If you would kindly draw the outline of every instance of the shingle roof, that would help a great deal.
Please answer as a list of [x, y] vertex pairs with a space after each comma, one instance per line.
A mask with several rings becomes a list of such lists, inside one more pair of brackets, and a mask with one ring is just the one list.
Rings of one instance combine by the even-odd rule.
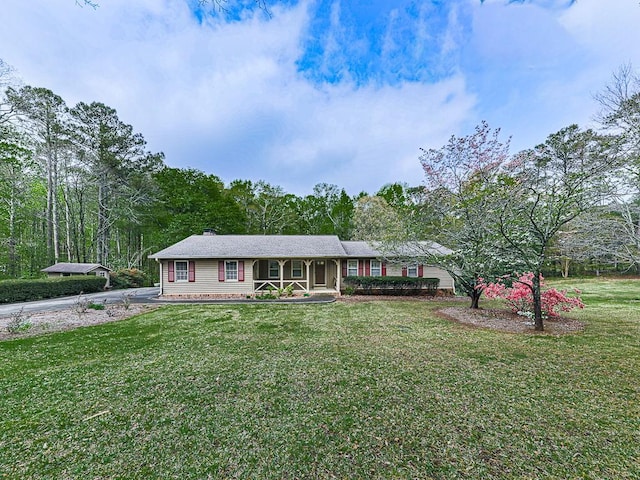
[[334, 258], [345, 257], [345, 252], [340, 241], [337, 236], [289, 235], [193, 235], [149, 257], [156, 259], [213, 258], [321, 258]]
[[437, 243], [428, 241], [421, 241], [409, 242], [402, 244], [383, 253], [384, 249], [380, 248], [378, 242], [356, 241], [343, 241], [342, 244], [348, 257], [381, 257], [385, 256], [389, 258], [398, 257], [409, 257], [413, 256], [418, 257], [424, 256], [427, 254], [433, 254], [446, 255], [452, 253], [451, 250]]
[[[375, 242], [355, 241], [340, 241], [337, 236], [331, 235], [193, 235], [148, 257], [159, 259], [219, 258], [223, 259], [250, 258], [256, 259], [285, 258], [373, 258], [384, 256], [377, 250]], [[434, 242], [416, 242], [403, 246], [397, 254], [387, 256], [408, 256], [412, 253], [417, 256], [424, 255], [426, 250], [444, 255], [452, 251]]]
[[110, 269], [99, 264], [93, 263], [68, 263], [57, 263], [51, 266], [41, 270], [42, 272], [51, 273], [85, 274], [89, 273], [95, 270], [100, 268], [105, 270], [110, 271]]
[[378, 257], [381, 255], [379, 251], [377, 251], [371, 243], [364, 241], [341, 241], [346, 254], [349, 257]]

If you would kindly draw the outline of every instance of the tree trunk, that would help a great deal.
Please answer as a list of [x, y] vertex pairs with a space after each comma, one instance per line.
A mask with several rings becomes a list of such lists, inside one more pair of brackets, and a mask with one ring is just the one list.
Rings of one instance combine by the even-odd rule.
[[48, 151], [46, 157], [47, 192], [47, 199], [45, 216], [46, 220], [46, 230], [45, 228], [47, 251], [47, 261], [50, 265], [55, 258], [53, 252], [53, 206], [54, 200], [53, 173], [52, 169], [53, 161], [51, 151]]
[[568, 278], [569, 274], [569, 268], [570, 260], [567, 258], [561, 260], [562, 276], [564, 278]]
[[16, 250], [16, 246], [17, 244], [15, 236], [16, 212], [16, 199], [15, 193], [9, 201], [9, 228], [8, 251], [8, 259], [7, 272], [11, 278], [18, 278], [18, 256]]
[[59, 233], [59, 221], [57, 193], [58, 179], [57, 158], [54, 158], [52, 165], [52, 186], [53, 190], [52, 197], [52, 225], [53, 231], [52, 236], [54, 259], [54, 263], [58, 263], [60, 256]]
[[479, 307], [479, 302], [482, 292], [476, 288], [472, 288], [468, 293], [468, 294], [471, 299], [471, 303], [470, 308], [473, 309], [478, 309]]
[[97, 263], [107, 266], [109, 254], [109, 248], [110, 230], [108, 206], [109, 196], [109, 188], [104, 185], [99, 185], [98, 190], [98, 214], [97, 237], [97, 248], [96, 257]]
[[534, 275], [532, 281], [532, 285], [533, 303], [534, 311], [535, 331], [543, 331], [544, 329], [541, 301], [541, 289], [540, 280], [541, 272], [537, 271]]
[[[68, 262], [72, 262], [74, 259], [74, 245], [77, 244], [77, 239], [72, 231], [72, 219], [70, 201], [70, 196], [67, 185], [63, 190], [63, 198], [65, 205], [65, 219], [66, 237], [67, 259]], [[77, 261], [79, 262], [79, 258]]]

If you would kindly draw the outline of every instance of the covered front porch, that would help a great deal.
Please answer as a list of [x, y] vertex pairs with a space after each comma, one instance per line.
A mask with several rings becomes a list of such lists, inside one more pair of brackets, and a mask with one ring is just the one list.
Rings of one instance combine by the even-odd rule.
[[303, 293], [340, 293], [340, 259], [316, 258], [308, 259], [258, 259], [253, 261], [253, 289], [255, 293], [272, 289], [279, 289], [292, 288], [294, 292]]

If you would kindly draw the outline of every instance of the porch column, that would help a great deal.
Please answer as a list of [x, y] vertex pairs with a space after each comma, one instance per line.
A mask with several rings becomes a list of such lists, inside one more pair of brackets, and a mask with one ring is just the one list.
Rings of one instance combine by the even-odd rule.
[[[252, 280], [252, 291], [255, 295], [256, 292], [255, 287], [256, 282], [256, 278], [259, 276], [256, 272], [256, 266], [259, 262], [259, 260], [255, 259], [252, 262], [252, 273], [253, 271]], [[259, 272], [259, 267], [258, 270]]]
[[310, 278], [310, 267], [313, 262], [313, 260], [304, 260], [304, 262], [306, 266], [306, 277], [307, 288], [306, 290], [308, 294], [310, 291], [310, 283], [311, 285]]
[[155, 260], [159, 265], [159, 272], [160, 276], [159, 281], [160, 291], [159, 295], [162, 296], [164, 292], [163, 291], [164, 284], [163, 283], [163, 265], [162, 261], [156, 258]]
[[333, 260], [336, 265], [336, 288], [338, 293], [340, 293], [341, 289], [341, 277], [342, 273], [341, 264], [341, 260], [339, 259], [333, 259]]
[[286, 262], [286, 260], [278, 260], [279, 265], [280, 269], [279, 273], [280, 281], [280, 288], [283, 289], [284, 287], [284, 266]]

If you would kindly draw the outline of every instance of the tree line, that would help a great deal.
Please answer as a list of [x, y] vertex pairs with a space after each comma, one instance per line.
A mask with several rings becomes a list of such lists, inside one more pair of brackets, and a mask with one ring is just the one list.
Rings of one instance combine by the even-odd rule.
[[[453, 137], [440, 149], [425, 149], [419, 159], [425, 171], [424, 183], [414, 186], [398, 183], [386, 185], [372, 195], [363, 192], [351, 197], [337, 185], [317, 184], [308, 196], [296, 196], [264, 181], [236, 180], [226, 184], [214, 174], [166, 166], [163, 153], [148, 151], [144, 137], [120, 119], [115, 109], [98, 102], [70, 105], [49, 89], [29, 86], [4, 85], [0, 103], [0, 278], [38, 277], [41, 269], [57, 261], [96, 262], [114, 268], [143, 268], [153, 273], [154, 265], [146, 260], [148, 254], [210, 227], [220, 234], [334, 234], [343, 239], [377, 239], [392, 245], [396, 239], [433, 239], [455, 251], [448, 261], [453, 272], [474, 272], [470, 275], [458, 275], [459, 282], [473, 282], [480, 274], [518, 267], [562, 273], [596, 271], [636, 272], [640, 263], [640, 80], [630, 67], [623, 67], [597, 97], [602, 107], [598, 132], [573, 125], [551, 135], [542, 145], [514, 154], [509, 153], [509, 142], [483, 122], [469, 137]], [[8, 82], [8, 68], [0, 62], [0, 81]]]

